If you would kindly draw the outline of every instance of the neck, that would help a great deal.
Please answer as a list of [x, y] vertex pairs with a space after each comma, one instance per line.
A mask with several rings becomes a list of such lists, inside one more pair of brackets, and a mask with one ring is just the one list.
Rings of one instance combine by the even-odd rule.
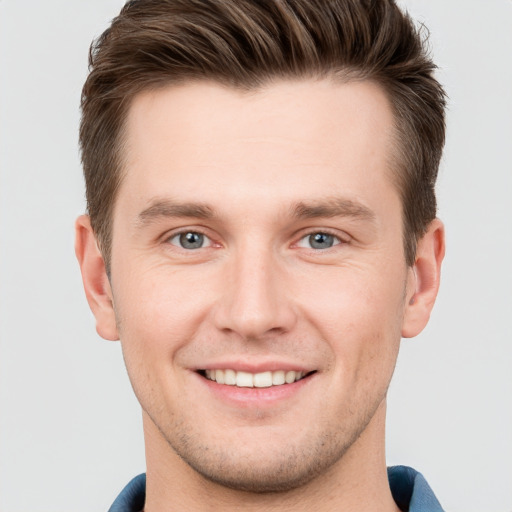
[[237, 511], [241, 509], [248, 512], [264, 510], [286, 512], [305, 512], [313, 509], [317, 512], [338, 511], [368, 511], [395, 512], [399, 511], [391, 496], [387, 476], [384, 445], [385, 415], [385, 402], [383, 402], [362, 434], [344, 455], [326, 471], [305, 485], [289, 491], [270, 493], [253, 493], [230, 489], [206, 479], [199, 474], [177, 455], [150, 419], [144, 415], [144, 426], [147, 466], [147, 480], [145, 512], [163, 512], [169, 510], [200, 512], [207, 510]]

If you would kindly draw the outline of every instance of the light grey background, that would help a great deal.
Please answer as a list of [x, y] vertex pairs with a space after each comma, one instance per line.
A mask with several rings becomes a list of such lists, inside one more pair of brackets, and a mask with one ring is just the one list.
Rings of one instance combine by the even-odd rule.
[[[118, 491], [134, 475], [144, 470], [143, 443], [139, 408], [125, 374], [119, 344], [103, 341], [95, 333], [93, 320], [85, 300], [73, 249], [73, 219], [84, 211], [83, 188], [77, 145], [78, 105], [81, 86], [87, 73], [87, 50], [92, 37], [99, 35], [122, 5], [121, 0], [24, 0], [0, 0], [0, 512], [86, 512], [107, 510]], [[412, 465], [423, 472], [449, 512], [512, 512], [512, 2], [508, 0], [405, 0], [400, 3], [430, 28], [434, 57], [441, 67], [439, 77], [449, 92], [448, 139], [439, 182], [440, 215], [447, 227], [448, 245], [441, 292], [430, 325], [417, 339], [404, 341], [389, 399], [388, 462]]]

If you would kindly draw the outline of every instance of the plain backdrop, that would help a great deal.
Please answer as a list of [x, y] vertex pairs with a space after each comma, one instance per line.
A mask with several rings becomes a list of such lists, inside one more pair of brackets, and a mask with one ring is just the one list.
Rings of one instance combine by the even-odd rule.
[[[73, 249], [73, 225], [75, 217], [84, 211], [84, 192], [77, 143], [79, 93], [87, 72], [87, 51], [92, 38], [98, 36], [123, 4], [118, 0], [0, 0], [0, 503], [0, 512], [104, 512], [127, 480], [145, 469], [140, 411], [125, 373], [119, 344], [101, 340], [95, 332], [93, 319], [85, 300]], [[387, 450], [389, 464], [408, 464], [422, 471], [448, 512], [512, 512], [512, 4], [511, 0], [403, 0], [401, 4], [430, 29], [433, 55], [440, 68], [438, 75], [449, 93], [448, 136], [438, 187], [440, 216], [446, 222], [448, 246], [440, 295], [429, 326], [418, 338], [404, 341], [390, 393]]]

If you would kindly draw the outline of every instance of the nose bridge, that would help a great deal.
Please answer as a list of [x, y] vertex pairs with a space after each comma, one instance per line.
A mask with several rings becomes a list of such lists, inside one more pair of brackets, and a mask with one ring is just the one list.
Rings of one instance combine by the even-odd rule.
[[266, 241], [248, 238], [241, 246], [236, 249], [229, 264], [226, 286], [217, 316], [219, 328], [236, 332], [245, 339], [252, 339], [259, 338], [269, 333], [286, 332], [292, 327], [295, 317], [289, 295], [283, 284], [284, 274], [282, 263]]

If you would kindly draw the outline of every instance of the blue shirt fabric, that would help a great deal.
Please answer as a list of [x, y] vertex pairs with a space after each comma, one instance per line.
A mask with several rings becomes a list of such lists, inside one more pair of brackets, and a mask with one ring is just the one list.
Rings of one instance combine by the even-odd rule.
[[[393, 498], [401, 510], [405, 512], [444, 512], [436, 497], [424, 478], [420, 473], [409, 467], [403, 466], [396, 466], [388, 468], [388, 477]], [[141, 474], [130, 481], [117, 498], [110, 508], [108, 512], [142, 512], [144, 505], [145, 497], [146, 475]]]

